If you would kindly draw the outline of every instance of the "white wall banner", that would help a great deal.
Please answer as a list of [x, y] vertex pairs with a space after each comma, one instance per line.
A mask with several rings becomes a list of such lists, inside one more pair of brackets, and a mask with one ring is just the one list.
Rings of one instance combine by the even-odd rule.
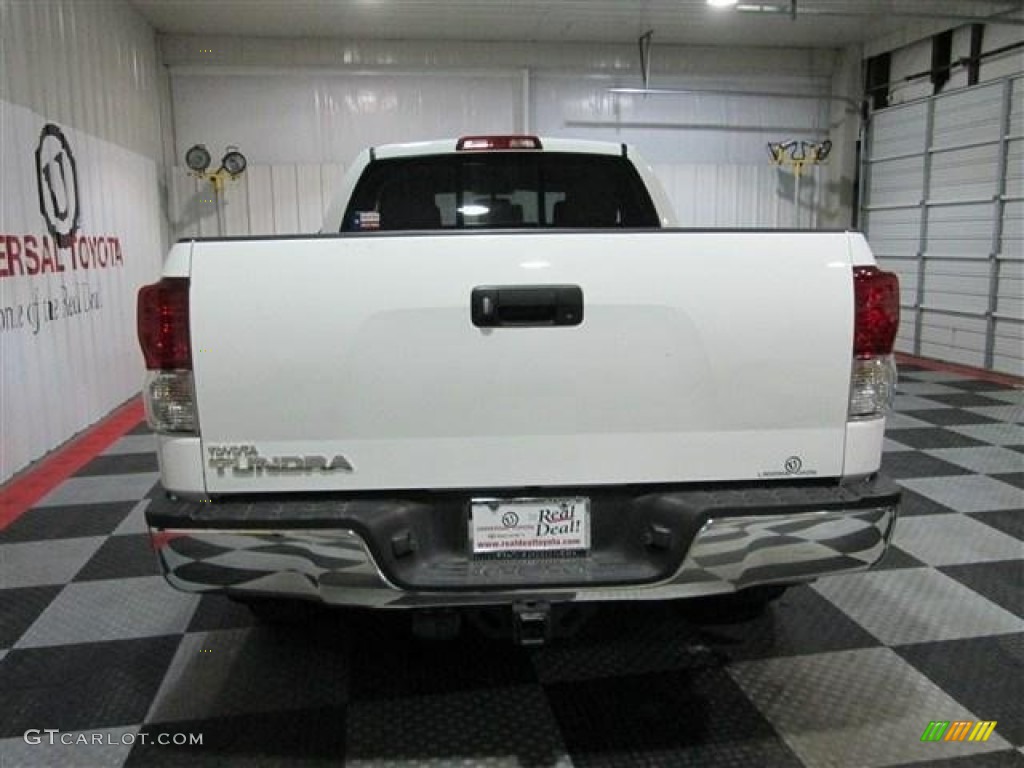
[[155, 162], [145, 157], [49, 120], [28, 109], [0, 100], [0, 310], [0, 483], [139, 391], [143, 368], [135, 333], [135, 295], [139, 286], [156, 278], [161, 260], [160, 209]]

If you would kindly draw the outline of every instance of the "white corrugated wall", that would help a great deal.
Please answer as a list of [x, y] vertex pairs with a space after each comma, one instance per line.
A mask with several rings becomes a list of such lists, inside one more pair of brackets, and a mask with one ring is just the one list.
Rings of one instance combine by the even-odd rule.
[[[140, 390], [142, 365], [135, 338], [134, 304], [137, 287], [157, 276], [166, 241], [166, 222], [160, 197], [160, 177], [164, 151], [161, 126], [161, 93], [167, 90], [165, 71], [160, 64], [153, 31], [128, 3], [121, 0], [49, 0], [45, 2], [0, 1], [0, 218], [0, 483], [107, 413]], [[79, 212], [76, 249], [50, 244], [50, 258], [43, 260], [48, 221], [71, 232], [76, 199]], [[49, 209], [40, 202], [40, 175], [45, 176], [44, 199], [53, 194]]]
[[1024, 317], [1021, 298], [1024, 287], [1024, 79], [1020, 74], [883, 109], [872, 116], [866, 167], [866, 232], [881, 264], [900, 275], [902, 315], [897, 348], [912, 354], [1019, 375], [1024, 374]]
[[[634, 46], [489, 45], [369, 42], [360, 44], [304, 40], [227, 40], [169, 36], [161, 45], [172, 73], [176, 147], [170, 218], [179, 237], [220, 233], [210, 186], [190, 177], [180, 165], [185, 150], [194, 143], [206, 143], [216, 160], [228, 145], [238, 145], [251, 161], [248, 173], [225, 190], [225, 233], [281, 234], [315, 230], [336, 178], [358, 151], [368, 145], [491, 132], [520, 132], [626, 142], [635, 145], [654, 166], [685, 226], [815, 227], [823, 216], [827, 169], [805, 169], [798, 188], [792, 170], [769, 166], [766, 142], [792, 139], [819, 140], [828, 136], [834, 53], [768, 50], [754, 54], [695, 48], [657, 47], [652, 85], [659, 87], [726, 88], [790, 93], [813, 98], [739, 98], [706, 93], [668, 96], [614, 95], [609, 87], [640, 85], [639, 57]], [[829, 209], [830, 223], [845, 217]]]

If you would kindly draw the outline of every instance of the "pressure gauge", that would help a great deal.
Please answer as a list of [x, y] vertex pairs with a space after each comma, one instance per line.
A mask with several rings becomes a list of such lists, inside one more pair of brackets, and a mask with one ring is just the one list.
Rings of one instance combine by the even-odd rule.
[[185, 155], [185, 162], [189, 169], [197, 173], [202, 173], [208, 168], [211, 162], [211, 155], [205, 146], [201, 144], [196, 144], [189, 149]]

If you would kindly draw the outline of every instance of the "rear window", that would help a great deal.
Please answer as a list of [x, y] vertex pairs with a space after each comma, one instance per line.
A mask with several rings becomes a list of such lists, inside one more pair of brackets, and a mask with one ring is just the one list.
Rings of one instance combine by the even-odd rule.
[[377, 160], [369, 165], [357, 185], [342, 224], [342, 231], [533, 228], [648, 228], [660, 226], [657, 213], [643, 183], [632, 164], [624, 157], [571, 153], [537, 152], [505, 152], [501, 153], [463, 153], [423, 157]]

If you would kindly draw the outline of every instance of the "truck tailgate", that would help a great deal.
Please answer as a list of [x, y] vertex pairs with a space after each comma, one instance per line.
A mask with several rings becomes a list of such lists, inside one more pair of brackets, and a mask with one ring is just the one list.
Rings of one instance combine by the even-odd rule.
[[[416, 234], [208, 241], [193, 244], [190, 304], [196, 394], [204, 457], [240, 450], [267, 461], [251, 473], [227, 472], [208, 461], [204, 472], [210, 493], [240, 492], [560, 486], [838, 476], [843, 466], [854, 311], [848, 236], [840, 233], [696, 232], [666, 230], [645, 232]], [[471, 322], [471, 294], [477, 286], [578, 285], [583, 294], [584, 320], [576, 326], [478, 328]]]

